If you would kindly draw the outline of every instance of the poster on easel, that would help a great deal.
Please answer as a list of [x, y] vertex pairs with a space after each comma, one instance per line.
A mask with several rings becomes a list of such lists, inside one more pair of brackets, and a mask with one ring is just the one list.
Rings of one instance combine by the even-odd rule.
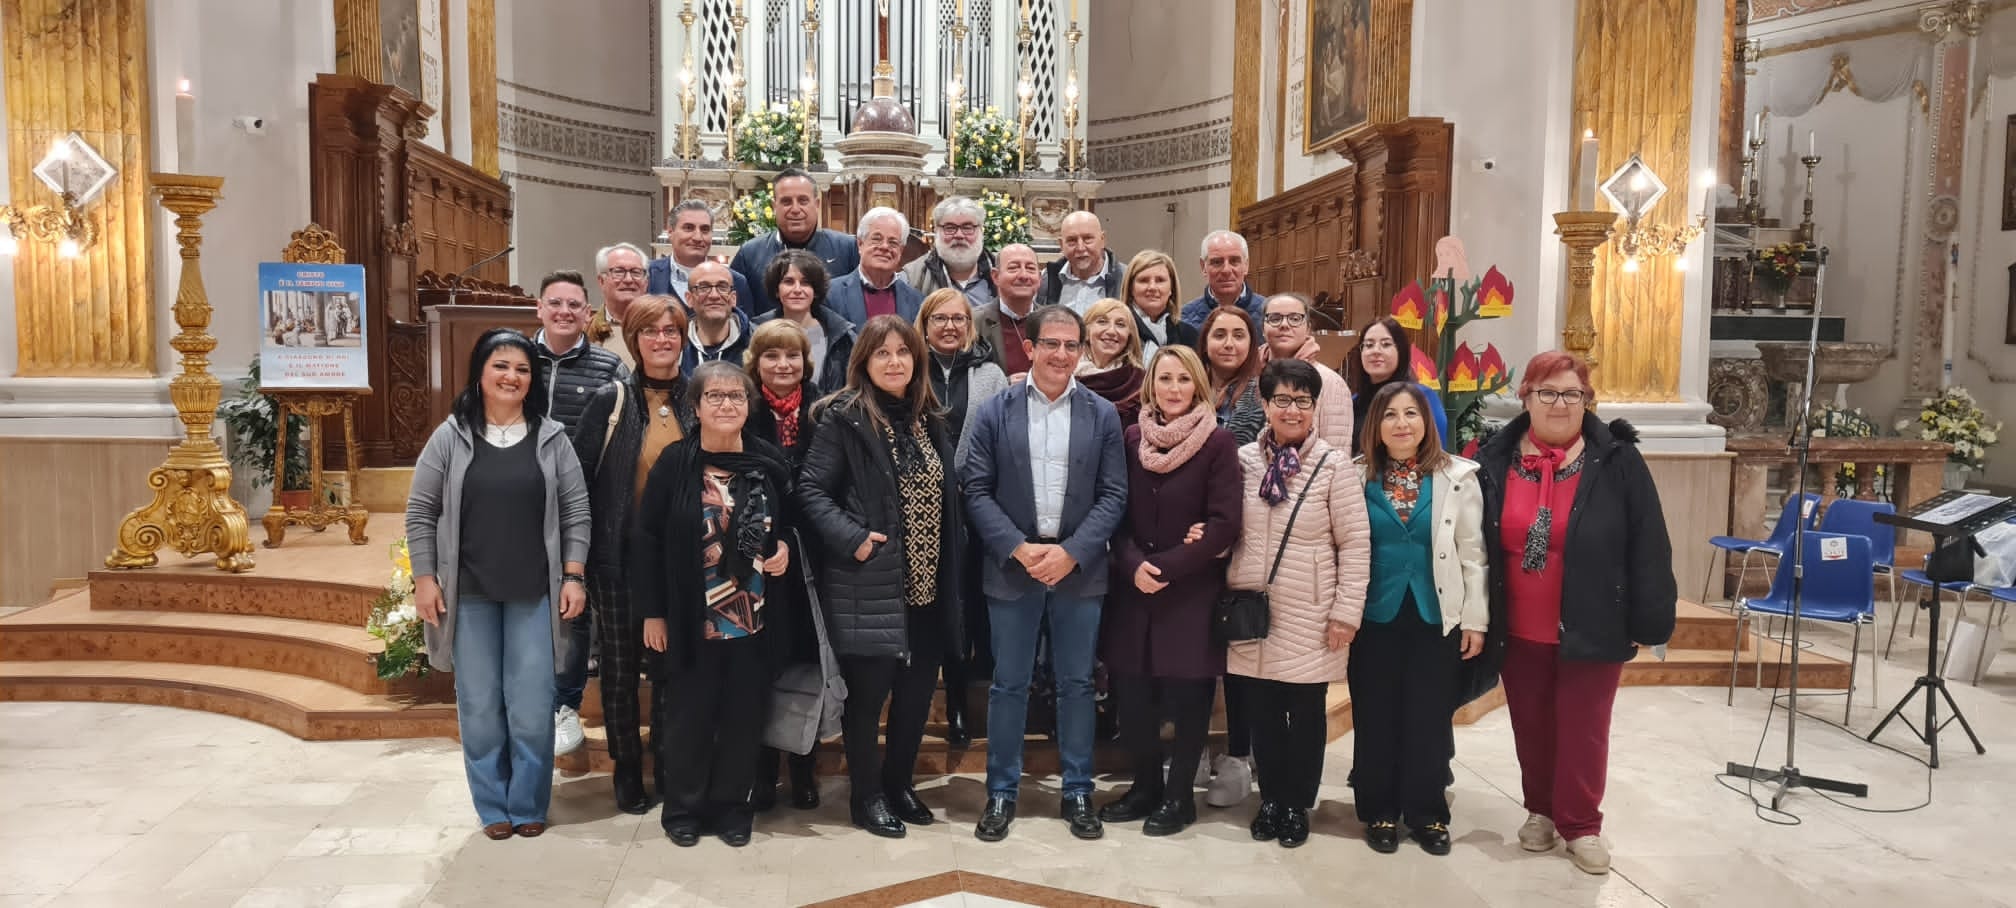
[[340, 389], [369, 387], [369, 366], [364, 332], [365, 300], [365, 268], [354, 264], [306, 264], [265, 262], [259, 265], [260, 306], [259, 311], [261, 389]]

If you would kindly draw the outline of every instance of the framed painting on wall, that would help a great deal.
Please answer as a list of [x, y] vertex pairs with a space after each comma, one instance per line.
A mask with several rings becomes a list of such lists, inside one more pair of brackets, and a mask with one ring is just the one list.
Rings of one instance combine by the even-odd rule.
[[2007, 118], [2005, 132], [2005, 155], [2001, 229], [2005, 231], [2016, 230], [2016, 113]]
[[1370, 124], [1393, 123], [1408, 118], [1408, 85], [1411, 67], [1411, 34], [1414, 0], [1307, 0], [1301, 104], [1294, 105], [1303, 121], [1302, 144], [1304, 155], [1340, 147], [1345, 137]]

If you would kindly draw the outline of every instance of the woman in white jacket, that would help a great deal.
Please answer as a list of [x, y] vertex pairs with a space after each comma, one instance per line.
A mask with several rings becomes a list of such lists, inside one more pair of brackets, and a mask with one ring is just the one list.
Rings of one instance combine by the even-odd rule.
[[1444, 794], [1453, 750], [1452, 719], [1458, 704], [1461, 661], [1481, 654], [1489, 611], [1486, 554], [1482, 531], [1483, 501], [1475, 462], [1445, 453], [1426, 396], [1419, 386], [1403, 382], [1384, 385], [1371, 400], [1360, 440], [1365, 500], [1371, 536], [1372, 569], [1361, 624], [1348, 669], [1354, 728], [1353, 786], [1358, 819], [1367, 824], [1366, 843], [1377, 852], [1397, 851], [1402, 820], [1424, 850], [1440, 856], [1450, 853], [1449, 811]]
[[[1228, 588], [1269, 591], [1270, 628], [1264, 638], [1227, 647], [1227, 683], [1244, 686], [1262, 804], [1249, 829], [1255, 839], [1293, 848], [1307, 841], [1309, 810], [1315, 807], [1326, 743], [1326, 694], [1331, 683], [1346, 679], [1346, 651], [1358, 629], [1368, 574], [1369, 541], [1362, 484], [1346, 453], [1317, 435], [1318, 398], [1327, 390], [1315, 366], [1302, 360], [1280, 358], [1261, 370], [1258, 386], [1269, 426], [1256, 441], [1241, 448], [1243, 528], [1228, 571]], [[1269, 580], [1279, 550], [1279, 573]]]

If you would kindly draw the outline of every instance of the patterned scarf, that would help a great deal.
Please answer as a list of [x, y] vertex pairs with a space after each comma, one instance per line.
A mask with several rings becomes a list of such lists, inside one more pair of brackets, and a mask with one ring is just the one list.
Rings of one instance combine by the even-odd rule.
[[1181, 466], [1197, 453], [1217, 427], [1214, 412], [1199, 404], [1181, 416], [1165, 423], [1160, 412], [1143, 411], [1139, 425], [1141, 432], [1138, 454], [1143, 467], [1151, 472], [1165, 474]]
[[1390, 461], [1384, 470], [1381, 480], [1387, 499], [1403, 522], [1408, 520], [1418, 500], [1423, 477], [1417, 461], [1411, 459]]
[[1271, 505], [1277, 505], [1287, 500], [1289, 496], [1287, 484], [1299, 471], [1301, 464], [1297, 447], [1276, 445], [1270, 431], [1262, 443], [1262, 452], [1269, 462], [1258, 491], [1260, 498]]
[[774, 415], [778, 429], [778, 445], [788, 451], [796, 446], [799, 432], [799, 414], [803, 396], [804, 385], [802, 381], [790, 394], [780, 397], [774, 394], [767, 385], [762, 388], [762, 396]]
[[1540, 487], [1539, 502], [1534, 521], [1529, 528], [1522, 555], [1521, 569], [1533, 574], [1544, 570], [1551, 539], [1553, 490], [1557, 472], [1566, 456], [1567, 447], [1556, 448], [1548, 445], [1529, 432], [1527, 436], [1541, 453], [1522, 456], [1521, 465], [1527, 472], [1538, 474]]

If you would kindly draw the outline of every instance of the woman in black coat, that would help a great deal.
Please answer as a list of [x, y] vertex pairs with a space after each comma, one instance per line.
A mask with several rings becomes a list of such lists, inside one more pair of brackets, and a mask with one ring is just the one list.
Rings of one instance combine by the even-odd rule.
[[[1490, 620], [1483, 663], [1501, 669], [1529, 817], [1517, 834], [1523, 849], [1542, 853], [1566, 838], [1568, 855], [1577, 868], [1595, 875], [1609, 872], [1610, 854], [1600, 835], [1611, 715], [1622, 667], [1642, 646], [1667, 643], [1675, 627], [1677, 594], [1670, 543], [1654, 479], [1636, 446], [1637, 432], [1621, 419], [1606, 425], [1584, 407], [1594, 399], [1585, 362], [1559, 351], [1539, 354], [1526, 366], [1519, 392], [1526, 410], [1480, 448], [1477, 459], [1484, 498], [1484, 540], [1490, 572]], [[1480, 677], [1463, 694], [1467, 698], [1485, 685]]]
[[[1142, 830], [1149, 836], [1172, 835], [1196, 820], [1193, 781], [1204, 750], [1217, 679], [1225, 670], [1225, 646], [1212, 638], [1211, 617], [1225, 584], [1226, 554], [1238, 540], [1243, 521], [1238, 446], [1230, 431], [1217, 426], [1209, 382], [1200, 358], [1188, 346], [1171, 345], [1160, 348], [1148, 364], [1148, 384], [1138, 424], [1126, 430], [1125, 446], [1130, 491], [1125, 521], [1116, 535], [1101, 648], [1113, 684], [1121, 735], [1134, 763], [1134, 783], [1123, 796], [1101, 808], [1100, 818], [1110, 823], [1146, 819]], [[1173, 745], [1165, 749], [1159, 731], [1166, 720], [1176, 727]]]
[[[848, 366], [846, 387], [814, 409], [816, 429], [800, 477], [800, 505], [821, 554], [816, 560], [831, 638], [848, 690], [842, 730], [851, 782], [850, 814], [854, 824], [881, 837], [903, 837], [907, 823], [927, 825], [935, 818], [917, 796], [912, 778], [942, 660], [959, 649], [961, 639], [958, 558], [948, 557], [963, 541], [962, 510], [949, 431], [938, 414], [926, 371], [927, 348], [915, 329], [895, 315], [884, 315], [869, 320]], [[878, 723], [885, 701], [889, 703], [886, 752], [878, 752]]]

